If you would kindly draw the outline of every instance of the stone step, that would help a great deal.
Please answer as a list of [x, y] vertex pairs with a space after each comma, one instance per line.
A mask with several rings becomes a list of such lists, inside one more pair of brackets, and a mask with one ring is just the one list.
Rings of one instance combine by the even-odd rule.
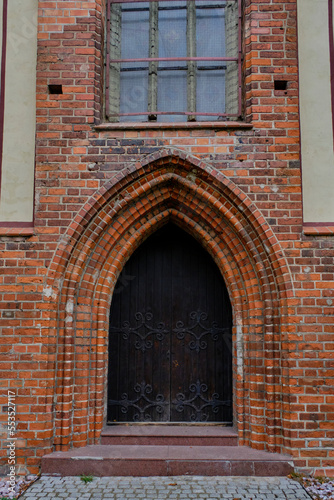
[[236, 431], [231, 427], [227, 427], [216, 425], [192, 425], [183, 426], [171, 425], [143, 425], [137, 424], [126, 425], [119, 424], [107, 426], [103, 430], [101, 436], [101, 444], [106, 445], [168, 445], [207, 446], [237, 446], [238, 442], [238, 436]]
[[56, 452], [46, 455], [42, 459], [42, 473], [69, 476], [79, 475], [83, 474], [97, 476], [165, 476], [188, 475], [219, 476], [284, 476], [293, 471], [293, 464], [290, 456], [265, 452], [242, 446], [183, 446], [115, 445], [111, 446], [103, 445], [90, 445], [82, 448], [78, 448], [65, 452]]

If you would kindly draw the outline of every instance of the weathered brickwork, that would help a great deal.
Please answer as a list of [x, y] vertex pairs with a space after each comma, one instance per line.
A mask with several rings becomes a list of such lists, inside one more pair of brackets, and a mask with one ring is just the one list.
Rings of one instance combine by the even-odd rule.
[[[0, 338], [2, 406], [6, 405], [8, 387], [17, 392], [17, 454], [21, 472], [37, 472], [42, 454], [98, 442], [104, 419], [109, 306], [119, 272], [136, 247], [169, 218], [185, 229], [204, 245], [224, 275], [233, 307], [234, 411], [241, 445], [293, 454], [297, 467], [334, 475], [333, 287], [334, 269], [334, 236], [303, 233], [299, 144], [296, 0], [244, 0], [244, 98], [246, 123], [194, 125], [169, 127], [103, 125], [104, 34], [105, 30], [104, 1], [39, 0], [39, 47], [38, 51], [35, 223], [33, 235], [13, 229], [0, 232], [2, 333]], [[63, 94], [49, 94], [48, 85], [63, 85]], [[287, 81], [287, 90], [275, 90], [275, 80]], [[7, 451], [2, 445], [0, 453], [4, 464]], [[5, 420], [0, 435], [6, 437]]]

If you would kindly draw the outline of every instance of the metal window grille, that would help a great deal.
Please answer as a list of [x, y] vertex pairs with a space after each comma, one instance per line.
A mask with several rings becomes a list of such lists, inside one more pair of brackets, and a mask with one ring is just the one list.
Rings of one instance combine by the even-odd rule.
[[[107, 9], [108, 29], [107, 33], [106, 82], [106, 116], [111, 122], [141, 120], [160, 121], [189, 120], [223, 120], [240, 118], [242, 114], [241, 85], [242, 44], [241, 39], [241, 0], [166, 0], [159, 2], [151, 0], [108, 0]], [[175, 27], [182, 16], [185, 25], [183, 55], [171, 54], [161, 54], [160, 30], [163, 25], [163, 16], [170, 11], [175, 23], [168, 22], [172, 38]], [[224, 39], [220, 52], [215, 48], [215, 55], [207, 55], [210, 50], [210, 42], [207, 48], [207, 54], [202, 53], [209, 33], [205, 29], [205, 12], [210, 12], [211, 19], [223, 12], [220, 24]], [[215, 86], [206, 88], [203, 76], [214, 75]], [[178, 102], [178, 80], [182, 81], [184, 93], [183, 102]], [[126, 22], [132, 26], [132, 38], [127, 40]], [[170, 98], [167, 104], [163, 101], [163, 91], [167, 92]], [[205, 109], [207, 100], [208, 107], [214, 107], [214, 111]], [[181, 47], [174, 43], [177, 53]], [[134, 50], [136, 57], [128, 57]], [[138, 82], [131, 87], [131, 80]], [[215, 88], [217, 92], [217, 102], [215, 102]], [[141, 53], [141, 47], [147, 53]]]

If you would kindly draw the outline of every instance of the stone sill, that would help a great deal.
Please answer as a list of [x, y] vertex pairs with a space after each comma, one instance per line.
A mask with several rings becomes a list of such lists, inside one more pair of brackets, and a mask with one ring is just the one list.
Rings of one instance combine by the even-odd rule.
[[132, 123], [128, 122], [118, 123], [106, 122], [94, 126], [95, 130], [100, 131], [110, 130], [111, 131], [116, 130], [161, 129], [171, 129], [175, 130], [182, 129], [253, 129], [253, 123], [239, 122], [240, 121], [202, 122], [158, 122], [134, 122]]
[[0, 237], [7, 236], [30, 236], [34, 235], [34, 227], [25, 227], [19, 226], [7, 227], [1, 226], [1, 222], [0, 225]]
[[308, 223], [304, 223], [303, 228], [303, 232], [305, 235], [312, 236], [334, 236], [334, 224], [332, 223], [324, 224]]

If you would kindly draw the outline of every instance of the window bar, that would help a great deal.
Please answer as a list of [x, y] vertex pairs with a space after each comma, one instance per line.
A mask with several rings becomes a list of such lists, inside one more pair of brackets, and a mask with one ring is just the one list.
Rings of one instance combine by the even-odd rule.
[[123, 59], [119, 58], [111, 59], [111, 63], [134, 62], [141, 62], [162, 61], [239, 61], [238, 57], [160, 57], [162, 58], [156, 57], [151, 57], [153, 58], [147, 57], [149, 58], [143, 58]]
[[[154, 110], [152, 113], [155, 115], [186, 115], [207, 116], [229, 117], [235, 117], [238, 115], [231, 113], [223, 113], [221, 112], [217, 113], [207, 112], [209, 113], [203, 112], [199, 112], [177, 111], [160, 111]], [[116, 116], [146, 116], [150, 113], [146, 112], [135, 112], [131, 113], [121, 113]]]
[[[205, 5], [196, 5], [196, 10], [215, 9], [221, 8], [225, 8], [227, 4], [212, 4], [208, 3]], [[162, 6], [160, 4], [158, 10], [160, 11], [166, 11], [170, 10], [174, 11], [185, 10], [187, 9], [187, 6], [174, 6], [176, 5], [160, 7]], [[123, 6], [122, 10], [127, 12], [138, 12], [147, 11], [147, 7], [129, 7]], [[169, 0], [167, 0], [160, 0], [165, 2]], [[188, 0], [191, 1], [195, 1], [193, 0]], [[140, 0], [143, 1], [145, 0]]]
[[[126, 4], [127, 3], [137, 3], [147, 1], [151, 2], [153, 0], [110, 0], [110, 3], [113, 4], [122, 3]], [[176, 0], [162, 0], [165, 2], [171, 2]], [[224, 3], [228, 2], [230, 0], [220, 0]], [[237, 0], [231, 0], [234, 1], [239, 1]], [[196, 0], [192, 0], [190, 1], [194, 1]], [[209, 3], [210, 0], [208, 0]]]
[[[183, 65], [184, 66], [177, 66], [159, 67], [157, 68], [158, 72], [165, 71], [179, 71], [177, 70], [183, 71], [187, 70], [187, 66]], [[211, 66], [207, 66], [201, 65], [202, 66], [197, 66], [197, 70], [199, 71], [218, 70], [226, 70], [226, 65]], [[138, 66], [135, 68], [121, 68], [121, 73], [128, 72], [143, 71], [147, 71], [147, 66]]]
[[[187, 57], [191, 58], [196, 57], [196, 6], [194, 1], [188, 0], [187, 3]], [[193, 60], [189, 60], [187, 66], [187, 108], [189, 112], [196, 112], [196, 62]], [[188, 121], [195, 121], [197, 116], [193, 115], [188, 115], [187, 118]]]
[[158, 25], [158, 2], [150, 2], [149, 19], [149, 24], [150, 28], [149, 35], [149, 64], [148, 87], [148, 120], [156, 120], [156, 115], [152, 111], [156, 110], [158, 106], [157, 104], [158, 94], [157, 96], [158, 88], [158, 63], [156, 60], [159, 55], [159, 49], [158, 42], [159, 44]]
[[109, 85], [109, 116], [112, 121], [118, 121], [117, 115], [120, 113], [120, 69], [121, 47], [121, 19], [122, 13], [120, 4], [111, 4], [110, 15], [110, 37], [109, 41], [110, 47], [109, 51], [110, 55], [109, 70], [109, 78], [113, 85]]

